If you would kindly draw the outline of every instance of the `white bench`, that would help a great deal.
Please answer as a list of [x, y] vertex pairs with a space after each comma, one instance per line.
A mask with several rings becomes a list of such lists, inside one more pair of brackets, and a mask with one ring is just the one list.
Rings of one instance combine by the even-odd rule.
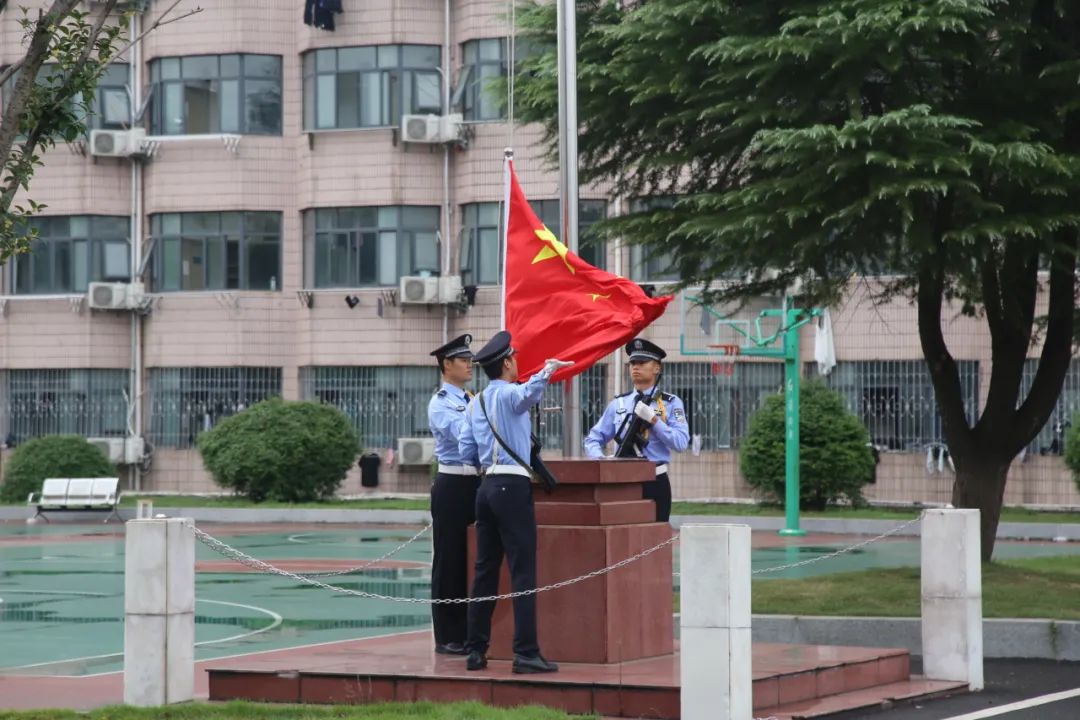
[[44, 481], [40, 492], [29, 494], [27, 504], [36, 508], [35, 518], [40, 516], [48, 521], [43, 512], [84, 511], [108, 511], [109, 515], [105, 519], [106, 524], [113, 516], [121, 519], [117, 511], [118, 504], [122, 493], [118, 492], [119, 478], [49, 478]]

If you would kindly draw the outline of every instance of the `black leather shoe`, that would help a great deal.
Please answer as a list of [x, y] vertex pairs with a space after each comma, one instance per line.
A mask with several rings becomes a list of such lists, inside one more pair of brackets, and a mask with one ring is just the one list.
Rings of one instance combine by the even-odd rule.
[[463, 656], [468, 654], [462, 643], [450, 642], [452, 643], [440, 644], [436, 644], [435, 649], [435, 653], [443, 655], [448, 655]]
[[467, 657], [466, 666], [467, 670], [474, 671], [485, 669], [487, 667], [488, 663], [486, 655], [478, 651], [471, 651]]
[[558, 665], [545, 659], [540, 655], [533, 657], [529, 657], [515, 654], [512, 668], [512, 672], [516, 674], [526, 674], [549, 673], [558, 672]]

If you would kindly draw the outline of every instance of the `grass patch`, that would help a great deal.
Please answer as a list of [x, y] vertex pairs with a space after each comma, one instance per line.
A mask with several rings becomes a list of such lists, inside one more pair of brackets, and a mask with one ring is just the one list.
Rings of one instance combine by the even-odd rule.
[[[920, 613], [920, 572], [918, 568], [897, 568], [853, 572], [803, 579], [785, 579], [754, 581], [752, 592], [753, 613], [813, 616], [855, 616], [918, 617]], [[1061, 620], [1080, 620], [1080, 605], [1075, 601], [1080, 594], [1080, 556], [1055, 556], [995, 562], [983, 565], [983, 613], [986, 618], [1045, 618]], [[674, 607], [678, 611], [678, 595]]]
[[243, 497], [215, 496], [210, 497], [186, 495], [150, 496], [124, 495], [121, 499], [121, 507], [135, 507], [138, 499], [151, 500], [155, 506], [189, 508], [238, 508], [249, 509], [256, 508], [279, 509], [381, 509], [404, 510], [429, 510], [429, 500], [425, 498], [385, 498], [328, 500], [323, 502], [298, 503], [294, 504], [270, 501], [255, 503]]
[[[781, 505], [759, 504], [738, 504], [687, 502], [673, 502], [672, 515], [693, 515], [716, 516], [720, 515], [739, 516], [784, 517], [784, 509]], [[862, 508], [836, 507], [821, 511], [804, 511], [799, 514], [801, 518], [850, 519], [874, 519], [904, 521], [913, 518], [919, 510], [912, 508], [884, 508], [870, 507]], [[1080, 513], [1045, 511], [1006, 507], [1002, 511], [1001, 522], [1074, 523], [1080, 523]]]
[[434, 704], [430, 703], [334, 706], [294, 706], [233, 702], [224, 704], [196, 704], [177, 705], [161, 708], [108, 707], [85, 713], [61, 710], [0, 711], [0, 720], [203, 720], [347, 720], [569, 720], [570, 716], [563, 712], [539, 707], [526, 707], [510, 709], [491, 708], [477, 703]]

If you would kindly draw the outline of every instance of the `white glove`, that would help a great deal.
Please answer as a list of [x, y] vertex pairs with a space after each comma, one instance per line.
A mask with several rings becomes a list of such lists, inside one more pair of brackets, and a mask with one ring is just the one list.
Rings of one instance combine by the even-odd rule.
[[652, 408], [641, 401], [638, 401], [634, 409], [635, 415], [651, 425], [656, 417], [656, 413]]
[[543, 369], [545, 376], [549, 377], [561, 368], [574, 365], [574, 361], [563, 361], [556, 359], [547, 359]]

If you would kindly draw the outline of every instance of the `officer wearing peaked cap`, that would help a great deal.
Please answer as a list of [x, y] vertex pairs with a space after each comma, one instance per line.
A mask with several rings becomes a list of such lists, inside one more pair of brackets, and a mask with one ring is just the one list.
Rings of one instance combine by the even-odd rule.
[[[483, 467], [483, 476], [476, 502], [476, 526], [477, 552], [472, 598], [497, 595], [500, 570], [505, 552], [511, 576], [511, 588], [514, 592], [537, 588], [536, 565], [537, 534], [529, 465], [531, 446], [529, 409], [540, 402], [550, 378], [558, 369], [573, 363], [548, 359], [543, 369], [522, 385], [516, 384], [518, 368], [510, 333], [502, 330], [476, 354], [476, 362], [482, 366], [491, 383], [470, 403], [467, 413], [468, 432], [464, 433], [460, 444], [462, 455]], [[559, 669], [541, 655], [537, 637], [536, 598], [534, 594], [513, 598], [514, 629], [512, 669], [514, 673], [548, 673]], [[467, 670], [480, 670], [486, 667], [494, 601], [470, 603], [468, 613]]]
[[[460, 455], [459, 439], [466, 430], [465, 411], [471, 396], [463, 387], [473, 378], [471, 336], [465, 333], [431, 352], [438, 362], [442, 383], [440, 388], [431, 398], [428, 409], [429, 426], [434, 439], [438, 471], [431, 490], [431, 509], [433, 525], [433, 551], [431, 593], [433, 598], [454, 599], [468, 597], [467, 567], [467, 528], [475, 520], [475, 499], [479, 481], [478, 468]], [[436, 604], [431, 606], [436, 653], [448, 655], [463, 655], [467, 628], [467, 609], [465, 604]]]
[[689, 443], [689, 430], [682, 401], [676, 395], [656, 391], [665, 351], [653, 342], [637, 337], [625, 346], [633, 390], [618, 396], [609, 404], [601, 418], [589, 432], [584, 441], [584, 450], [588, 457], [603, 458], [606, 445], [613, 440], [620, 444], [635, 415], [648, 423], [647, 442], [643, 450], [644, 457], [656, 464], [656, 479], [643, 485], [643, 498], [656, 501], [656, 522], [669, 522], [672, 496], [668, 467], [672, 451], [683, 452]]

